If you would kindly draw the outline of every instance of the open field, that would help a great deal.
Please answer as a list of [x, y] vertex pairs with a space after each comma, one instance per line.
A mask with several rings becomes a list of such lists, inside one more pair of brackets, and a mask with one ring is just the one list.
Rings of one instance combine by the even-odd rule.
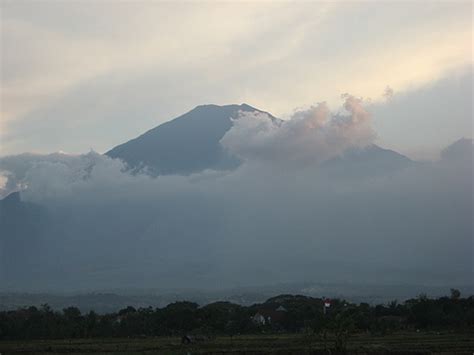
[[[4, 354], [19, 353], [38, 354], [42, 353], [57, 354], [98, 354], [115, 353], [130, 354], [134, 353], [193, 354], [258, 354], [262, 353], [283, 354], [327, 354], [324, 344], [318, 336], [286, 334], [263, 334], [261, 335], [245, 335], [230, 337], [216, 337], [210, 340], [194, 344], [182, 345], [180, 337], [130, 338], [51, 340], [21, 341], [6, 341], [0, 342], [0, 352]], [[450, 333], [423, 332], [419, 333], [409, 332], [404, 332], [381, 336], [374, 336], [363, 334], [357, 334], [350, 337], [347, 346], [350, 354], [378, 354], [382, 353], [399, 354], [411, 353], [416, 354], [474, 354], [474, 332]], [[327, 342], [329, 347], [334, 343], [330, 336]]]

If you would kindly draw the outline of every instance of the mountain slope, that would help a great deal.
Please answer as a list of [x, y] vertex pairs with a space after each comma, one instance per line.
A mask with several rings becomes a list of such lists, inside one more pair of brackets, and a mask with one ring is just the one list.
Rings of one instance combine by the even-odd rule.
[[42, 240], [48, 220], [45, 211], [41, 206], [31, 203], [21, 201], [20, 192], [15, 192], [0, 200], [0, 283], [5, 287], [12, 284], [28, 283], [38, 269], [38, 265], [37, 261], [42, 257], [44, 244]]
[[394, 151], [372, 144], [363, 148], [353, 148], [346, 151], [343, 155], [329, 160], [323, 164], [323, 167], [329, 175], [351, 178], [362, 178], [371, 176], [388, 175], [395, 172], [418, 164], [407, 157]]
[[213, 105], [202, 105], [179, 117], [158, 126], [138, 137], [115, 147], [106, 153], [109, 157], [121, 159], [127, 163], [129, 167], [137, 171], [146, 166], [153, 175], [170, 174], [188, 174], [208, 169], [222, 170], [235, 168], [240, 164], [239, 160], [225, 152], [219, 142], [224, 135], [232, 126], [231, 118], [236, 118], [239, 111], [250, 112], [257, 111], [262, 112], [246, 104], [221, 106]]
[[441, 159], [446, 160], [454, 161], [454, 162], [466, 160], [466, 159], [472, 161], [474, 156], [474, 143], [472, 139], [466, 138], [461, 138], [444, 149], [442, 150], [441, 155]]

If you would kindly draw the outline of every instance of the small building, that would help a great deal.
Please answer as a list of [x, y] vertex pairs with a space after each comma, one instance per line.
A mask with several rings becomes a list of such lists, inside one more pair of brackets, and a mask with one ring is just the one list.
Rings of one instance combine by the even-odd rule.
[[259, 312], [258, 312], [253, 316], [251, 318], [252, 320], [255, 324], [260, 325], [264, 325], [266, 324], [266, 320], [264, 316]]
[[252, 321], [256, 324], [261, 325], [268, 325], [278, 323], [283, 319], [286, 314], [287, 310], [283, 307], [281, 306], [276, 309], [277, 310], [267, 309], [261, 309], [252, 317]]

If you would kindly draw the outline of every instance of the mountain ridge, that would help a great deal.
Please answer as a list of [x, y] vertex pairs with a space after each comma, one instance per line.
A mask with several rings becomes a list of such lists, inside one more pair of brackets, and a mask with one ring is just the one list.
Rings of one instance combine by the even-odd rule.
[[[145, 170], [152, 175], [171, 175], [176, 174], [187, 175], [208, 169], [217, 170], [232, 170], [238, 167], [241, 163], [240, 159], [224, 150], [220, 144], [220, 140], [232, 126], [232, 119], [236, 119], [239, 112], [258, 112], [266, 114], [274, 121], [280, 120], [267, 112], [244, 103], [225, 105], [221, 106], [213, 104], [200, 105], [184, 114], [164, 123], [152, 128], [139, 136], [116, 146], [105, 153], [108, 157], [122, 159], [133, 172]], [[361, 150], [357, 152], [346, 151], [342, 156], [332, 159], [325, 165], [335, 171], [337, 165], [352, 160], [358, 160], [359, 166], [363, 163], [370, 164], [370, 159], [383, 160], [385, 156], [394, 163], [393, 167], [387, 167], [391, 171], [415, 164], [412, 160], [394, 151], [382, 148], [376, 145], [371, 145], [369, 149]], [[377, 172], [384, 171], [384, 163], [378, 162]]]
[[104, 154], [110, 157], [122, 159], [132, 171], [139, 171], [146, 168], [151, 175], [166, 175], [181, 174], [186, 175], [207, 169], [222, 170], [233, 169], [240, 165], [240, 160], [236, 157], [231, 155], [222, 148], [219, 141], [232, 126], [232, 119], [237, 118], [239, 112], [261, 112], [269, 115], [272, 119], [277, 119], [267, 112], [259, 110], [244, 103], [239, 105], [235, 104], [221, 106], [212, 104], [198, 106], [184, 114], [151, 129], [139, 136], [115, 147]]

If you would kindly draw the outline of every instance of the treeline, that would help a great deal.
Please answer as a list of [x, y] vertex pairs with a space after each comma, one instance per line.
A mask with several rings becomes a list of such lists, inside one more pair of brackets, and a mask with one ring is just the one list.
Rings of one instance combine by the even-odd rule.
[[222, 335], [230, 335], [266, 332], [306, 332], [319, 334], [328, 332], [338, 335], [346, 335], [352, 332], [362, 331], [378, 334], [407, 329], [474, 329], [474, 296], [462, 298], [458, 290], [451, 290], [451, 296], [431, 299], [423, 295], [399, 304], [396, 300], [389, 304], [373, 306], [363, 303], [357, 305], [339, 299], [327, 300], [302, 296], [283, 295], [272, 298], [263, 303], [246, 307], [226, 302], [217, 302], [201, 307], [196, 303], [186, 302], [175, 302], [163, 308], [139, 308], [128, 307], [115, 313], [100, 315], [92, 311], [82, 315], [78, 308], [72, 307], [66, 308], [61, 312], [53, 310], [47, 305], [0, 312], [0, 340], [13, 339], [41, 339], [64, 338], [175, 336], [181, 336], [185, 334]]

